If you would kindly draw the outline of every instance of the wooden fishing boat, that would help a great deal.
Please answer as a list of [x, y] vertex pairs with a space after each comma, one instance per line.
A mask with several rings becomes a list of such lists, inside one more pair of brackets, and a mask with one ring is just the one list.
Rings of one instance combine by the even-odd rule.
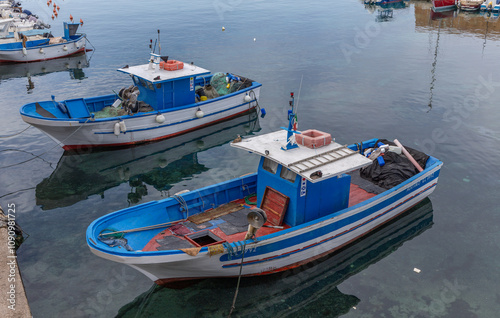
[[11, 38], [2, 39], [0, 42], [0, 63], [16, 63], [31, 62], [55, 59], [70, 56], [85, 51], [86, 41], [86, 34], [76, 34], [79, 23], [70, 23], [64, 22], [64, 36], [60, 37], [54, 37], [49, 33], [28, 36], [15, 32]]
[[[143, 273], [158, 284], [167, 286], [177, 282], [212, 277], [230, 277], [266, 275], [295, 268], [329, 254], [368, 234], [423, 200], [434, 191], [442, 164], [440, 160], [411, 149], [407, 150], [395, 140], [396, 148], [389, 142], [375, 139], [344, 146], [332, 140], [331, 135], [314, 130], [298, 132], [292, 98], [288, 129], [278, 131], [250, 138], [237, 138], [230, 145], [261, 156], [257, 172], [200, 189], [178, 194], [163, 200], [146, 203], [108, 214], [92, 222], [86, 231], [87, 242], [92, 252], [103, 258], [128, 265]], [[400, 149], [405, 155], [398, 154]]]
[[52, 100], [32, 103], [23, 106], [20, 112], [24, 121], [38, 128], [62, 146], [65, 150], [84, 148], [125, 146], [169, 138], [214, 124], [249, 112], [257, 107], [261, 84], [246, 78], [226, 73], [210, 74], [210, 71], [192, 64], [185, 64], [151, 52], [151, 60], [147, 65], [127, 66], [117, 70], [131, 76], [134, 85], [121, 89], [118, 93], [87, 98], [81, 98], [58, 101], [52, 95]]
[[[238, 297], [236, 317], [246, 317], [255, 316], [255, 303], [260, 313], [265, 313], [265, 317], [282, 317], [283, 311], [287, 313], [288, 317], [299, 316], [297, 312], [311, 306], [317, 308], [318, 303], [333, 303], [336, 307], [336, 314], [347, 312], [360, 303], [359, 295], [350, 295], [341, 293], [338, 286], [349, 278], [356, 275], [392, 254], [397, 254], [399, 249], [403, 249], [407, 242], [416, 239], [433, 226], [433, 214], [431, 201], [427, 198], [397, 218], [368, 235], [325, 258], [304, 266], [279, 275], [254, 278], [244, 284], [258, 287], [245, 289], [244, 293], [245, 297]], [[176, 291], [174, 300], [170, 290], [162, 288], [153, 288], [136, 297], [133, 301], [123, 306], [118, 312], [117, 317], [132, 317], [149, 312], [157, 312], [157, 308], [168, 308], [173, 312], [185, 312], [185, 305], [195, 292], [197, 297], [204, 300], [203, 304], [197, 304], [197, 312], [201, 313], [210, 311], [212, 316], [226, 317], [228, 308], [230, 308], [232, 299], [219, 297], [223, 294], [228, 295], [234, 292], [234, 283], [230, 281], [218, 281], [210, 279], [190, 287]], [[218, 305], [218, 312], [213, 312], [214, 308], [213, 303]]]

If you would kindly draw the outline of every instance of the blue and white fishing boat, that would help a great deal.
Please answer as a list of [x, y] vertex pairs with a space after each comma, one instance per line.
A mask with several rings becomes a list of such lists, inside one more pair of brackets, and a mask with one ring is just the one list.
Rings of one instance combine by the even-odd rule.
[[66, 57], [85, 51], [86, 43], [86, 35], [76, 33], [79, 23], [70, 23], [64, 22], [64, 36], [60, 37], [55, 37], [49, 33], [29, 35], [28, 31], [24, 34], [16, 31], [11, 37], [6, 37], [0, 41], [0, 63], [19, 63], [40, 61]]
[[[58, 101], [52, 95], [52, 100], [32, 103], [23, 106], [20, 111], [23, 120], [44, 132], [66, 150], [82, 148], [125, 146], [169, 138], [214, 124], [249, 112], [258, 107], [261, 84], [246, 78], [227, 73], [210, 74], [210, 71], [192, 64], [169, 59], [151, 52], [151, 58], [147, 64], [135, 66], [126, 66], [118, 70], [131, 76], [134, 85], [121, 89], [119, 93], [87, 98], [81, 98]], [[265, 114], [263, 108], [260, 113]]]
[[250, 138], [236, 138], [230, 145], [261, 156], [257, 172], [193, 191], [177, 194], [172, 197], [131, 207], [104, 216], [91, 223], [86, 232], [87, 243], [92, 252], [103, 258], [128, 265], [143, 273], [158, 284], [168, 286], [180, 281], [217, 277], [255, 276], [275, 273], [297, 267], [329, 254], [366, 235], [409, 209], [431, 194], [436, 187], [442, 162], [435, 158], [402, 146], [395, 140], [397, 147], [389, 142], [375, 139], [344, 146], [332, 140], [331, 135], [314, 130], [297, 132], [292, 98], [288, 129], [278, 131]]

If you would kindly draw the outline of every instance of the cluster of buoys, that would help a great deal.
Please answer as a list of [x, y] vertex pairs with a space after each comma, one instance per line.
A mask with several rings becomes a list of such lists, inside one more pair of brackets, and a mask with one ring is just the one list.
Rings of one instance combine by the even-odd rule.
[[[58, 12], [60, 9], [60, 8], [54, 1], [53, 5], [53, 9], [52, 20], [54, 20], [54, 18], [58, 17]], [[48, 0], [47, 2], [47, 6], [50, 6], [52, 4], [52, 0]]]
[[[53, 0], [49, 0], [47, 1], [47, 5], [49, 8], [51, 4], [53, 5], [52, 20], [53, 20], [58, 17], [59, 12], [60, 8], [61, 7], [54, 2], [51, 1]], [[73, 17], [70, 13], [70, 21], [73, 22]], [[83, 26], [84, 23], [82, 19], [80, 19], [80, 24]]]

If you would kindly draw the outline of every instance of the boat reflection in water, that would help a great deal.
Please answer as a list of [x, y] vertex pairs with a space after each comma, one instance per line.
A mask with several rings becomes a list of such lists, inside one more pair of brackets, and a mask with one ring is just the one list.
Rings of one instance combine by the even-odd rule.
[[18, 78], [27, 77], [28, 83], [26, 86], [29, 93], [35, 88], [35, 86], [31, 77], [44, 75], [56, 72], [68, 71], [71, 79], [81, 80], [85, 78], [85, 74], [83, 68], [88, 68], [90, 58], [88, 58], [86, 53], [84, 52], [69, 57], [29, 63], [4, 64], [0, 64], [0, 80], [4, 80], [14, 78]]
[[126, 148], [101, 151], [79, 150], [65, 151], [52, 174], [36, 186], [36, 204], [41, 206], [45, 210], [69, 206], [96, 194], [103, 196], [104, 191], [126, 182], [132, 187], [127, 199], [132, 203], [138, 203], [147, 192], [146, 184], [151, 185], [159, 191], [167, 191], [176, 183], [185, 178], [209, 170], [203, 165], [198, 163], [197, 153], [232, 141], [239, 135], [244, 136], [260, 130], [257, 112], [253, 111], [248, 114], [176, 137], [148, 144]]
[[375, 20], [377, 22], [388, 22], [392, 20], [393, 16], [394, 10], [404, 9], [409, 7], [408, 1], [406, 0], [364, 0], [364, 5], [366, 10], [372, 14], [376, 11], [377, 13]]
[[[405, 242], [418, 236], [433, 225], [432, 202], [427, 198], [391, 222], [386, 224], [371, 234], [351, 244], [326, 258], [318, 260], [303, 267], [278, 274], [262, 277], [242, 278], [235, 307], [234, 317], [284, 317], [288, 316], [299, 317], [318, 316], [337, 317], [346, 313], [361, 301], [354, 295], [346, 295], [339, 291], [337, 286], [351, 276], [356, 274], [394, 252]], [[122, 307], [116, 317], [164, 317], [166, 311], [172, 316], [187, 317], [226, 317], [231, 307], [237, 279], [207, 279], [178, 291], [153, 285], [150, 290], [140, 295], [132, 302]]]

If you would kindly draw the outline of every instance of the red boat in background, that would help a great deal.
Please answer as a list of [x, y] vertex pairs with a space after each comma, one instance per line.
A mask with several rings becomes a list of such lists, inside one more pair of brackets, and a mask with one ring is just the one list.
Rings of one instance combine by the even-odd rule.
[[432, 1], [433, 5], [433, 11], [437, 12], [442, 11], [444, 11], [453, 10], [457, 8], [457, 0], [434, 0]]

